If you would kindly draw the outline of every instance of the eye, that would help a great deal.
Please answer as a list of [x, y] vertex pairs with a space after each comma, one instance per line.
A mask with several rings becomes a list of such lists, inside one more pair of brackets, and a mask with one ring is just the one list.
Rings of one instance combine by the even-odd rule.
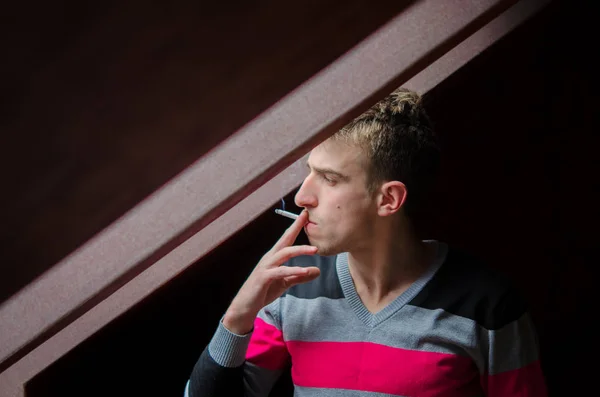
[[326, 175], [322, 175], [322, 177], [328, 184], [333, 185], [336, 183], [336, 180], [331, 178]]

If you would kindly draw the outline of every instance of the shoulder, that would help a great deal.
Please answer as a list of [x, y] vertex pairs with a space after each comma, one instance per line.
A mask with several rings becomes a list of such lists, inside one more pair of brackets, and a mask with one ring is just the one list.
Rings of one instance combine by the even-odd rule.
[[454, 248], [450, 248], [444, 262], [438, 271], [430, 281], [410, 303], [413, 305], [429, 309], [440, 309], [459, 316], [469, 318], [488, 330], [501, 328], [522, 316], [526, 311], [526, 304], [520, 293], [510, 280], [502, 273], [493, 269], [476, 257]]
[[310, 256], [300, 256], [290, 259], [285, 265], [289, 266], [308, 267], [314, 266], [319, 268], [321, 273], [317, 279], [307, 283], [296, 285], [287, 290], [285, 295], [290, 295], [299, 298], [306, 298], [308, 299], [320, 297], [325, 297], [335, 299], [343, 298], [343, 293], [337, 276], [336, 263], [337, 255], [327, 256], [312, 255]]

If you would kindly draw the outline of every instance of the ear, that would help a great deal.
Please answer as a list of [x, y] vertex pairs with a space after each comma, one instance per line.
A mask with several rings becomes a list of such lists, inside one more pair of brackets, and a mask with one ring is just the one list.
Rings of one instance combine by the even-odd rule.
[[406, 187], [402, 182], [396, 181], [390, 181], [381, 185], [379, 193], [377, 213], [381, 216], [388, 216], [398, 212], [405, 202], [407, 197], [407, 191]]

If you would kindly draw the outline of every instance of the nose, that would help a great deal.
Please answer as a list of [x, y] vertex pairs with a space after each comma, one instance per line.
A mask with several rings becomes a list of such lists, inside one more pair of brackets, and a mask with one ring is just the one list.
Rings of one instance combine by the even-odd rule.
[[308, 175], [304, 180], [300, 188], [295, 196], [295, 203], [298, 207], [311, 208], [316, 207], [318, 203], [317, 197], [312, 186], [311, 175]]

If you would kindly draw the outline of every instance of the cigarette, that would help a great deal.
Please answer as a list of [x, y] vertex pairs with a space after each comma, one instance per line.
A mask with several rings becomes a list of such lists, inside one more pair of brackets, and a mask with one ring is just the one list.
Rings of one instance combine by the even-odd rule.
[[286, 211], [279, 209], [275, 209], [275, 213], [291, 219], [297, 219], [299, 215]]

